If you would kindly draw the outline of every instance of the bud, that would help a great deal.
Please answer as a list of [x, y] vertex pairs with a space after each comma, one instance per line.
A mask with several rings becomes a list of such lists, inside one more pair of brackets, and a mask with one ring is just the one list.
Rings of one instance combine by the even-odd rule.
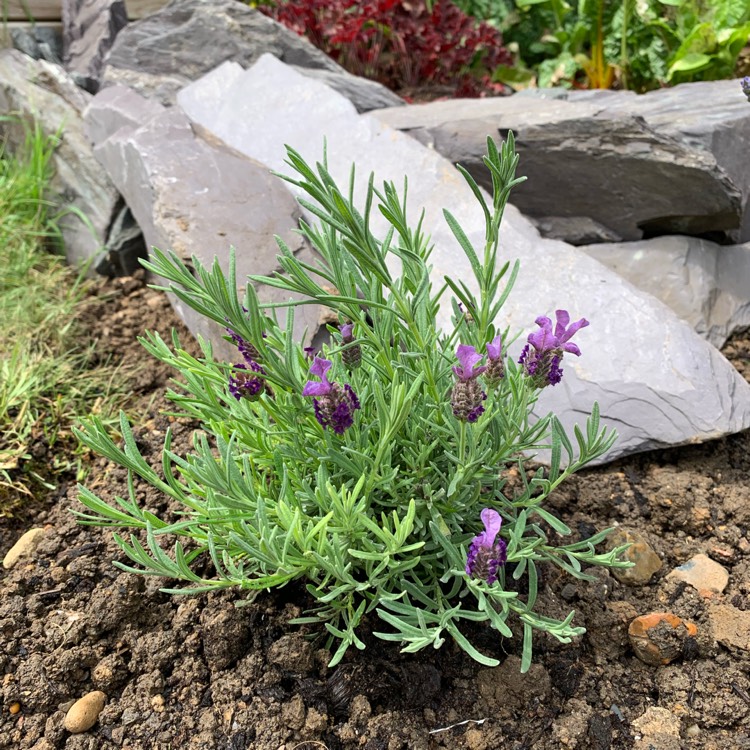
[[[341, 352], [342, 361], [350, 371], [359, 368], [361, 364], [361, 348], [357, 343], [352, 346], [349, 346]], [[352, 344], [356, 341], [353, 335], [353, 323], [348, 323], [340, 326], [340, 330], [342, 337], [342, 343], [346, 345]]]

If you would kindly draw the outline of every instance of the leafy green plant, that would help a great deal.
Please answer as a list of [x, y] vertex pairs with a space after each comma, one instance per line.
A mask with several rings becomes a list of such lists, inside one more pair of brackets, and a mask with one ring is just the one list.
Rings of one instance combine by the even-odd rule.
[[738, 56], [750, 37], [750, 5], [744, 0], [581, 0], [573, 4], [563, 0], [454, 0], [463, 10], [494, 25], [502, 31], [505, 42], [517, 54], [517, 65], [498, 70], [498, 79], [519, 87], [534, 82], [540, 86], [556, 85], [607, 88], [613, 85], [643, 91], [674, 83], [732, 77]]
[[[58, 221], [62, 215], [48, 195], [52, 170], [51, 161], [58, 138], [45, 136], [38, 125], [23, 126], [16, 118], [0, 118], [5, 125], [25, 132], [25, 142], [14, 158], [7, 153], [0, 157], [0, 316], [4, 323], [0, 334], [0, 515], [11, 513], [17, 504], [40, 488], [51, 487], [57, 473], [75, 468], [76, 443], [69, 428], [77, 418], [95, 408], [111, 423], [111, 416], [126, 402], [118, 393], [111, 369], [91, 367], [93, 349], [86, 342], [76, 313], [87, 288], [83, 275], [68, 268], [63, 257], [48, 252], [47, 245], [61, 243]], [[32, 455], [35, 445], [45, 453], [41, 461]]]
[[[150, 333], [141, 341], [147, 350], [182, 374], [186, 384], [168, 395], [180, 412], [201, 421], [203, 428], [188, 456], [175, 454], [166, 435], [161, 466], [155, 469], [142, 457], [126, 418], [121, 419], [122, 446], [115, 442], [99, 419], [86, 420], [78, 436], [88, 447], [130, 470], [129, 496], [107, 503], [82, 486], [80, 522], [130, 531], [114, 536], [129, 562], [115, 562], [123, 570], [184, 581], [164, 591], [183, 595], [237, 586], [251, 594], [295, 580], [306, 580], [312, 607], [297, 622], [327, 631], [335, 665], [350, 647], [365, 648], [358, 630], [367, 616], [381, 620], [377, 636], [413, 652], [451, 637], [478, 662], [495, 666], [497, 660], [476, 650], [464, 626], [483, 622], [510, 638], [510, 618], [523, 629], [523, 670], [531, 664], [533, 631], [542, 630], [565, 642], [584, 631], [572, 624], [573, 612], [560, 621], [535, 612], [539, 566], [549, 565], [582, 579], [586, 565], [626, 566], [618, 557], [624, 548], [596, 552], [608, 531], [579, 541], [565, 523], [543, 507], [546, 497], [574, 472], [609, 449], [616, 436], [600, 426], [597, 406], [572, 441], [553, 414], [534, 422], [529, 415], [541, 389], [560, 382], [562, 356], [581, 354], [571, 337], [589, 324], [584, 318], [571, 325], [566, 311], [557, 311], [557, 326], [541, 316], [518, 364], [505, 356], [509, 333], [497, 327], [519, 266], [499, 260], [500, 223], [518, 165], [512, 133], [499, 151], [490, 138], [485, 161], [495, 187], [489, 204], [469, 173], [463, 172], [485, 215], [485, 246], [475, 249], [454, 216], [445, 210], [445, 218], [470, 264], [478, 292], [450, 277], [435, 290], [430, 273], [430, 243], [421, 218], [413, 225], [407, 221], [405, 199], [390, 182], [377, 189], [371, 176], [363, 208], [353, 205], [354, 173], [348, 190], [338, 188], [324, 163], [312, 167], [288, 148], [289, 181], [307, 195], [299, 202], [321, 222], [300, 229], [321, 255], [317, 266], [303, 264], [279, 239], [281, 273], [249, 279], [302, 297], [291, 303], [283, 328], [274, 313], [281, 304], [261, 304], [251, 283], [241, 305], [233, 261], [227, 279], [216, 262], [209, 269], [193, 258], [194, 273], [174, 255], [156, 251], [147, 266], [184, 303], [227, 328], [245, 362], [235, 365], [213, 361], [211, 346], [202, 341], [203, 358], [191, 357], [179, 344]], [[329, 327], [331, 342], [315, 355], [293, 339], [293, 309], [302, 304], [319, 304], [334, 312], [341, 325]], [[157, 488], [180, 509], [162, 518], [138, 504], [135, 475]], [[551, 450], [551, 464], [527, 477], [524, 455], [544, 447]], [[437, 310], [452, 297], [452, 330], [436, 328]], [[506, 494], [505, 469], [521, 466], [522, 489]], [[386, 235], [378, 240], [370, 224], [375, 210], [391, 225]], [[176, 538], [170, 553], [163, 544]]]

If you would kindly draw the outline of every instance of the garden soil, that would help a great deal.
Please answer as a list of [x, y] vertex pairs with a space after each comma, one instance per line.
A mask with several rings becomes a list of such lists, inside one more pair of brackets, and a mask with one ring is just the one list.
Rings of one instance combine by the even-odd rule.
[[[572, 609], [588, 633], [567, 645], [538, 636], [533, 664], [527, 675], [520, 674], [520, 638], [504, 639], [488, 629], [471, 633], [480, 649], [502, 661], [494, 670], [475, 663], [449, 641], [440, 649], [409, 655], [365, 632], [366, 651], [351, 651], [340, 666], [329, 670], [325, 644], [289, 622], [310, 604], [303, 585], [290, 585], [237, 608], [244, 595], [232, 591], [187, 598], [159, 593], [168, 581], [120, 572], [111, 561], [124, 559], [108, 530], [78, 525], [69, 508], [78, 507], [74, 478], [0, 523], [0, 557], [30, 527], [45, 529], [36, 552], [0, 574], [0, 746], [1, 750], [321, 750], [536, 749], [734, 750], [750, 746], [750, 437], [747, 433], [700, 445], [643, 454], [577, 475], [551, 500], [551, 509], [581, 536], [614, 524], [640, 534], [661, 559], [661, 567], [645, 585], [631, 585], [600, 569], [592, 582], [577, 581], [556, 569], [542, 570], [539, 610], [557, 618]], [[103, 281], [87, 303], [86, 318], [101, 357], [146, 365], [131, 383], [142, 414], [135, 436], [146, 458], [157, 466], [166, 429], [174, 430], [174, 449], [188, 452], [197, 424], [160, 414], [169, 407], [163, 396], [170, 374], [141, 349], [135, 338], [147, 328], [167, 334], [174, 325], [188, 339], [163, 294], [147, 288], [141, 279]], [[695, 626], [695, 632], [662, 624], [646, 632], [658, 656], [676, 657], [668, 665], [652, 666], [636, 657], [627, 632], [634, 617], [665, 611]], [[92, 455], [87, 485], [107, 500], [127, 495], [127, 473]], [[64, 728], [66, 713], [75, 700], [98, 689], [108, 698], [92, 729], [73, 735]], [[704, 554], [729, 572], [725, 590], [715, 580], [692, 585], [667, 574], [697, 554]], [[739, 335], [724, 350], [745, 377], [750, 377], [750, 339]], [[156, 512], [168, 510], [164, 498], [147, 486], [135, 486], [140, 502]]]

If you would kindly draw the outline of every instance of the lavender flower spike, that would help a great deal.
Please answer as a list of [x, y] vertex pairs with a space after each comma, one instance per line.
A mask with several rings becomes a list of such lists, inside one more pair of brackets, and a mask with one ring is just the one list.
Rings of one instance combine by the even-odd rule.
[[497, 335], [493, 340], [486, 345], [488, 362], [487, 369], [485, 373], [485, 381], [491, 387], [495, 387], [503, 378], [505, 374], [504, 363], [502, 357], [502, 335]]
[[551, 320], [545, 316], [537, 317], [536, 322], [540, 329], [528, 336], [528, 343], [522, 351], [519, 362], [536, 387], [542, 388], [548, 385], [555, 385], [561, 381], [563, 372], [560, 365], [565, 352], [580, 356], [581, 352], [577, 345], [568, 341], [577, 331], [589, 325], [588, 321], [583, 318], [571, 325], [568, 311], [556, 310], [556, 325], [553, 332]]
[[477, 378], [486, 370], [487, 366], [477, 366], [482, 357], [473, 346], [460, 344], [457, 349], [456, 356], [459, 362], [459, 366], [454, 366], [453, 370], [458, 379], [451, 392], [451, 404], [454, 416], [461, 421], [475, 422], [484, 411], [483, 402], [487, 397]]
[[741, 79], [741, 83], [742, 91], [750, 102], [750, 76], [746, 76]]
[[505, 564], [507, 557], [507, 546], [504, 540], [497, 539], [502, 523], [502, 519], [498, 512], [489, 508], [484, 508], [480, 516], [486, 531], [473, 538], [468, 551], [465, 571], [468, 576], [486, 580], [490, 585], [498, 579], [498, 569]]
[[316, 356], [310, 368], [310, 373], [320, 378], [322, 382], [308, 381], [305, 385], [302, 392], [302, 396], [312, 396], [316, 418], [323, 428], [330, 427], [337, 434], [342, 435], [353, 423], [353, 412], [361, 408], [359, 400], [354, 392], [348, 384], [343, 386], [339, 384], [328, 380], [327, 373], [332, 365], [331, 361]]
[[265, 369], [255, 362], [248, 360], [246, 364], [238, 364], [234, 365], [233, 372], [229, 379], [229, 389], [231, 394], [238, 400], [245, 398], [251, 400], [257, 400], [265, 391], [269, 396], [273, 397], [273, 391], [264, 378], [258, 375], [265, 375]]

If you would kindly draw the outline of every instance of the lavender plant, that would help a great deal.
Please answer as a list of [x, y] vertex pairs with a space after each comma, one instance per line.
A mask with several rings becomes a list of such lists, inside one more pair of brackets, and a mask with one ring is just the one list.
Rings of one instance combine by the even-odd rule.
[[[155, 251], [147, 266], [181, 301], [223, 326], [237, 347], [237, 364], [214, 361], [210, 344], [201, 341], [204, 357], [192, 357], [174, 335], [170, 343], [151, 332], [141, 341], [148, 351], [180, 372], [185, 382], [168, 394], [177, 407], [203, 424], [189, 456], [173, 453], [170, 433], [165, 439], [161, 477], [141, 456], [127, 420], [121, 418], [121, 447], [95, 418], [83, 424], [78, 436], [88, 446], [160, 490], [183, 509], [173, 518], [161, 518], [138, 505], [133, 480], [128, 497], [109, 505], [82, 486], [80, 522], [131, 531], [114, 537], [131, 564], [114, 563], [123, 570], [183, 581], [169, 593], [194, 594], [235, 586], [250, 594], [304, 579], [312, 606], [296, 622], [327, 631], [335, 665], [350, 647], [365, 648], [358, 632], [364, 618], [380, 620], [379, 639], [398, 642], [406, 652], [440, 646], [448, 636], [481, 664], [496, 665], [499, 661], [478, 651], [465, 633], [467, 624], [485, 623], [509, 639], [514, 620], [523, 632], [522, 670], [531, 664], [533, 632], [541, 629], [565, 643], [584, 630], [572, 624], [573, 611], [562, 622], [536, 612], [539, 565], [554, 566], [579, 579], [587, 566], [624, 566], [618, 549], [596, 552], [607, 532], [557, 545], [572, 529], [542, 506], [549, 494], [574, 472], [609, 449], [616, 436], [600, 428], [596, 403], [584, 429], [575, 428], [575, 447], [554, 414], [535, 421], [529, 417], [541, 389], [560, 383], [564, 356], [582, 354], [570, 338], [589, 324], [584, 318], [571, 325], [568, 313], [558, 309], [555, 329], [548, 317], [540, 317], [518, 364], [505, 355], [509, 332], [501, 329], [502, 309], [519, 267], [499, 260], [499, 223], [516, 175], [517, 160], [512, 133], [499, 150], [490, 138], [485, 162], [495, 187], [489, 204], [469, 174], [463, 172], [485, 215], [485, 245], [477, 252], [450, 211], [444, 214], [475, 275], [477, 294], [463, 281], [449, 278], [436, 290], [430, 275], [430, 242], [420, 218], [413, 227], [407, 222], [405, 197], [390, 182], [377, 189], [371, 176], [362, 210], [353, 205], [354, 170], [348, 192], [339, 189], [323, 163], [311, 168], [291, 147], [286, 151], [293, 176], [283, 177], [307, 195], [299, 202], [320, 221], [315, 226], [302, 222], [300, 231], [321, 255], [315, 267], [300, 261], [280, 239], [279, 274], [249, 279], [295, 295], [282, 328], [273, 303], [260, 304], [252, 282], [239, 302], [233, 259], [226, 279], [217, 262], [209, 269], [193, 258], [195, 274], [174, 255]], [[329, 308], [338, 319], [321, 351], [306, 350], [292, 335], [295, 306], [311, 303]], [[541, 449], [550, 450], [550, 464], [527, 476], [525, 457]], [[435, 322], [440, 304], [452, 304], [452, 330], [440, 331]], [[391, 227], [381, 240], [370, 229], [376, 206]], [[506, 492], [506, 469], [517, 465], [523, 487]], [[401, 263], [398, 276], [391, 271], [391, 257]], [[210, 561], [208, 576], [193, 571]], [[161, 545], [176, 537], [171, 555]]]

